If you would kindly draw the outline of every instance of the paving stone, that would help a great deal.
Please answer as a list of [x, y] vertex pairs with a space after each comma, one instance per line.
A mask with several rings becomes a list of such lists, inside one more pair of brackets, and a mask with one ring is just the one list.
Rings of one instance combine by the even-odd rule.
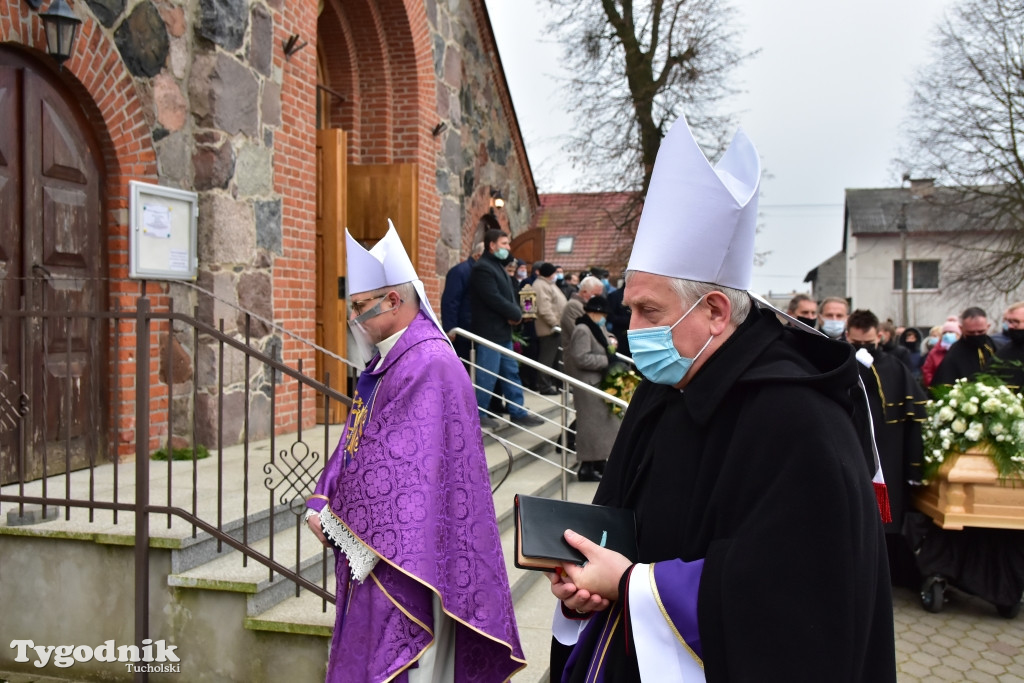
[[991, 649], [989, 649], [980, 653], [982, 657], [1005, 667], [1013, 663], [1013, 658]]
[[963, 658], [953, 655], [946, 654], [945, 656], [939, 655], [944, 665], [959, 672], [966, 672], [972, 669], [972, 662]]
[[919, 650], [911, 655], [911, 660], [929, 668], [935, 667], [941, 663], [941, 660], [937, 657], [928, 653]]
[[912, 681], [917, 682], [930, 674], [930, 669], [922, 664], [912, 661], [904, 665], [899, 671], [899, 679], [902, 683], [906, 683]]
[[999, 683], [999, 679], [992, 675], [975, 669], [966, 672], [965, 676], [967, 680], [976, 683]]
[[974, 669], [979, 670], [998, 676], [1006, 674], [1006, 667], [989, 660], [981, 657], [973, 662]]

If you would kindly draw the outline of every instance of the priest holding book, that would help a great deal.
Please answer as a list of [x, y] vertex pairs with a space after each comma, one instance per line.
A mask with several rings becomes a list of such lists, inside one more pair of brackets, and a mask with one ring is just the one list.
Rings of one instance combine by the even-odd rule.
[[628, 345], [643, 377], [623, 421], [593, 503], [632, 510], [637, 529], [637, 562], [566, 529], [565, 540], [588, 559], [583, 565], [567, 563], [551, 575], [553, 594], [561, 601], [553, 623], [552, 681], [896, 681], [893, 618], [882, 518], [887, 512], [883, 486], [873, 487], [866, 404], [852, 347], [779, 322], [775, 310], [760, 306], [749, 296], [761, 168], [757, 150], [741, 130], [721, 160], [712, 167], [697, 145], [685, 121], [679, 119], [662, 142], [627, 271], [624, 302], [632, 311]]

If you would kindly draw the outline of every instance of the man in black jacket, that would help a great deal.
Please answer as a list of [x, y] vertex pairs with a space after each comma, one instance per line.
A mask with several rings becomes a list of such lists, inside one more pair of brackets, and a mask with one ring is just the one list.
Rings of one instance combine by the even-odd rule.
[[968, 307], [961, 315], [960, 324], [963, 331], [962, 337], [951, 346], [935, 372], [930, 385], [953, 384], [960, 378], [971, 380], [978, 374], [991, 372], [992, 359], [995, 354], [995, 344], [987, 334], [989, 326], [986, 312], [979, 307]]
[[[512, 347], [512, 326], [520, 323], [523, 315], [512, 279], [505, 270], [505, 265], [512, 258], [509, 251], [510, 237], [502, 230], [490, 229], [484, 235], [484, 252], [471, 271], [469, 284], [472, 332], [511, 351]], [[501, 424], [487, 410], [495, 393], [504, 396], [512, 421], [522, 426], [538, 426], [544, 421], [524, 410], [524, 398], [516, 361], [511, 357], [477, 343], [476, 359], [478, 370], [476, 377], [476, 393], [482, 427], [495, 428]]]
[[638, 557], [628, 558], [567, 529], [563, 538], [587, 558], [586, 565], [565, 564], [551, 577], [552, 593], [562, 602], [553, 622], [552, 678], [565, 681], [813, 681], [883, 683], [896, 681], [892, 603], [880, 509], [885, 497], [874, 487], [864, 450], [867, 436], [866, 407], [852, 346], [779, 323], [774, 310], [753, 306], [750, 295], [760, 162], [752, 142], [740, 131], [716, 167], [711, 167], [681, 119], [662, 141], [627, 270], [624, 302], [632, 311], [629, 337], [633, 360], [645, 378], [632, 397], [593, 502], [634, 511]]

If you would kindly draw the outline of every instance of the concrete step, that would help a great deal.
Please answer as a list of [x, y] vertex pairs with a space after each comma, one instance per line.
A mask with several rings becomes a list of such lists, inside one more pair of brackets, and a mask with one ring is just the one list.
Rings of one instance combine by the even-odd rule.
[[[547, 573], [533, 570], [522, 570], [514, 567], [513, 555], [514, 530], [502, 533], [502, 543], [506, 561], [506, 566], [513, 588], [514, 608], [521, 642], [528, 666], [512, 679], [517, 683], [548, 683], [548, 676], [551, 633], [551, 621], [556, 602], [550, 591], [550, 584]], [[572, 481], [568, 488], [568, 499], [577, 502], [591, 502], [598, 483]]]
[[[210, 561], [184, 571], [172, 573], [167, 577], [168, 585], [176, 587], [243, 593], [247, 595], [247, 615], [254, 616], [265, 612], [275, 605], [295, 595], [295, 584], [276, 573], [272, 576], [269, 568], [253, 559], [245, 559], [241, 552], [231, 550]], [[249, 543], [253, 549], [294, 571], [297, 565], [302, 576], [318, 585], [324, 585], [328, 579], [333, 585], [334, 569], [334, 553], [325, 552], [323, 547], [302, 525], [296, 528], [293, 514], [291, 525], [268, 537]], [[273, 539], [273, 552], [271, 553], [271, 539]]]

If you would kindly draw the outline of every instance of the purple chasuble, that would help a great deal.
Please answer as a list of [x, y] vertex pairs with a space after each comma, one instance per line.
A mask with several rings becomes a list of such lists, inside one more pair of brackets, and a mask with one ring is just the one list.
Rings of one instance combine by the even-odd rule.
[[437, 594], [444, 612], [455, 621], [455, 682], [503, 682], [525, 664], [518, 636], [509, 585], [502, 554], [473, 389], [465, 369], [439, 329], [421, 311], [376, 369], [363, 372], [358, 383], [353, 408], [340, 442], [326, 466], [309, 507], [335, 515], [350, 532], [381, 558], [364, 582], [353, 582], [343, 555], [336, 564], [338, 612], [327, 673], [327, 682], [407, 680], [407, 671], [433, 642], [432, 595]]

